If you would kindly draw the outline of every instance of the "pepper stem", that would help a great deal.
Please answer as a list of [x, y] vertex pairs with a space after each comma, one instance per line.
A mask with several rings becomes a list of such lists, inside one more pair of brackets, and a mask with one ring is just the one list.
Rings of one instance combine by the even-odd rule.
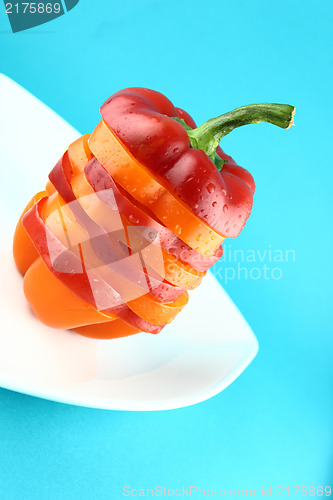
[[210, 157], [214, 158], [216, 149], [222, 138], [236, 128], [245, 125], [266, 122], [271, 123], [285, 129], [290, 128], [293, 123], [293, 119], [295, 110], [294, 106], [283, 104], [261, 103], [241, 107], [215, 118], [209, 120], [200, 126], [194, 129], [187, 130], [189, 138], [191, 143], [191, 147], [202, 150]]

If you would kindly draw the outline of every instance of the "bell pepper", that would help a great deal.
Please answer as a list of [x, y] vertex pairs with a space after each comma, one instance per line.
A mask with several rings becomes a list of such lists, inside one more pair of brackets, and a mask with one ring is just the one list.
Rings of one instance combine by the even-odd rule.
[[222, 244], [226, 237], [236, 237], [244, 226], [251, 211], [255, 186], [252, 176], [221, 150], [219, 143], [222, 137], [241, 125], [263, 122], [269, 122], [287, 129], [293, 122], [294, 107], [288, 105], [258, 104], [239, 108], [209, 121], [198, 127], [187, 112], [174, 106], [164, 95], [148, 89], [131, 88], [115, 93], [101, 107], [102, 120], [91, 135], [86, 134], [72, 144], [50, 173], [46, 189], [31, 200], [18, 224], [14, 239], [14, 258], [24, 277], [25, 294], [38, 318], [53, 327], [73, 329], [82, 335], [98, 338], [113, 338], [143, 331], [157, 333], [176, 316], [188, 301], [187, 291], [199, 285], [206, 272], [222, 255]]
[[[120, 293], [124, 300], [128, 301], [130, 292], [127, 293], [127, 298], [124, 298], [119, 287], [122, 287], [122, 280], [133, 281], [133, 286], [137, 289], [140, 283], [144, 286], [145, 278], [142, 274], [141, 265], [140, 270], [135, 268], [135, 257], [130, 256], [128, 249], [124, 249], [119, 243], [126, 243], [126, 240], [121, 236], [124, 232], [119, 225], [120, 223], [120, 216], [118, 221], [114, 218], [114, 214], [119, 215], [118, 211], [113, 210], [108, 213], [104, 214], [106, 221], [113, 220], [114, 232], [108, 233], [103, 224], [97, 224], [89, 215], [89, 206], [92, 200], [88, 200], [87, 207], [85, 210], [81, 204], [85, 197], [81, 198], [78, 203], [71, 185], [67, 180], [70, 175], [70, 163], [65, 153], [62, 159], [51, 172], [50, 177], [54, 185], [63, 199], [68, 202], [77, 220], [81, 221], [82, 225], [86, 230], [89, 237], [89, 244], [95, 253], [95, 263], [98, 259], [101, 264], [112, 264], [112, 260], [116, 257], [120, 260], [126, 258], [126, 263], [117, 262], [116, 264], [118, 279], [114, 280], [110, 272], [108, 274], [112, 287]], [[150, 272], [148, 286], [152, 295], [162, 302], [168, 302], [177, 298], [183, 290], [155, 277]], [[87, 260], [87, 254], [84, 252], [85, 265], [90, 267], [91, 258]], [[98, 160], [94, 159], [88, 165], [94, 164]], [[82, 251], [88, 247], [81, 245]], [[104, 271], [109, 271], [105, 267]], [[102, 193], [106, 193], [105, 189]], [[94, 200], [98, 197], [94, 196]]]
[[[212, 256], [205, 256], [200, 254], [194, 250], [177, 237], [174, 233], [159, 222], [145, 211], [140, 209], [138, 205], [133, 203], [126, 196], [126, 192], [118, 185], [114, 181], [111, 175], [96, 161], [89, 165], [87, 170], [84, 169], [92, 158], [92, 153], [87, 150], [87, 145], [90, 135], [86, 134], [69, 146], [68, 151], [68, 157], [63, 156], [63, 170], [70, 170], [69, 161], [71, 165], [75, 162], [74, 166], [72, 167], [73, 173], [66, 174], [70, 179], [71, 188], [74, 193], [75, 198], [80, 201], [85, 196], [92, 194], [96, 191], [112, 189], [116, 197], [118, 206], [121, 205], [120, 214], [124, 222], [126, 216], [129, 222], [125, 225], [135, 225], [151, 227], [158, 231], [159, 240], [161, 245], [165, 251], [171, 254], [182, 263], [187, 264], [199, 272], [204, 272], [221, 258], [223, 251], [221, 245]], [[98, 218], [97, 223], [103, 217], [103, 211], [99, 205], [95, 214]], [[194, 123], [192, 119], [187, 114], [187, 119], [190, 123]], [[94, 219], [94, 215], [91, 214], [92, 207], [89, 207], [90, 217]], [[85, 175], [88, 171], [89, 181]], [[106, 220], [109, 224], [110, 217]], [[53, 186], [53, 192], [56, 190]]]

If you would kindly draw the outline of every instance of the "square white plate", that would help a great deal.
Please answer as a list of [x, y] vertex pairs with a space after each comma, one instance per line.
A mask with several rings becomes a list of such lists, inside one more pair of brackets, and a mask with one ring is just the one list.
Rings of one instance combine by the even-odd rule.
[[241, 374], [258, 352], [258, 342], [242, 315], [212, 274], [208, 273], [200, 287], [190, 293], [190, 302], [172, 324], [168, 326], [157, 336], [143, 333], [130, 337], [113, 340], [95, 340], [85, 338], [71, 332], [51, 329], [43, 325], [33, 316], [23, 295], [22, 278], [16, 270], [11, 253], [11, 242], [17, 219], [25, 205], [35, 192], [43, 189], [49, 172], [71, 142], [80, 134], [45, 105], [7, 77], [0, 75], [0, 154], [1, 162], [0, 205], [2, 226], [0, 267], [1, 277], [0, 303], [1, 315], [0, 348], [0, 386], [28, 394], [70, 404], [106, 409], [129, 410], [160, 410], [184, 407], [207, 399], [220, 392]]

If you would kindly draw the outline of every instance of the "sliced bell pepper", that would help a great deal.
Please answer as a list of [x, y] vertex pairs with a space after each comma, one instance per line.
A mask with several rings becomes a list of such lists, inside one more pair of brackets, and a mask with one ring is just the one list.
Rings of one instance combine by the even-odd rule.
[[106, 323], [102, 323], [73, 328], [72, 330], [81, 335], [86, 337], [98, 339], [111, 339], [123, 337], [128, 336], [139, 333], [141, 331], [129, 325], [121, 320], [117, 319]]
[[[164, 326], [151, 324], [138, 316], [122, 301], [120, 295], [102, 280], [98, 280], [94, 275], [90, 276], [85, 270], [80, 259], [72, 252], [68, 251], [46, 226], [41, 216], [43, 205], [48, 198], [42, 198], [26, 213], [22, 219], [22, 223], [47, 267], [53, 275], [72, 291], [76, 295], [83, 300], [97, 309], [96, 302], [96, 298], [113, 305], [104, 309], [103, 314], [111, 314], [123, 320], [141, 331], [146, 331], [152, 333], [158, 333]], [[91, 287], [92, 281], [94, 284], [94, 291]], [[62, 257], [57, 263], [57, 256]]]
[[88, 146], [88, 141], [91, 134], [85, 134], [69, 145], [68, 150], [68, 155], [72, 168], [72, 175], [74, 176], [81, 172], [82, 172], [82, 167], [89, 161], [93, 158], [93, 156]]
[[[293, 122], [294, 107], [288, 105], [272, 104], [256, 104], [242, 107], [213, 119], [194, 129], [182, 119], [180, 113], [165, 96], [153, 90], [138, 88], [129, 88], [113, 94], [101, 107], [101, 113], [104, 121], [134, 158], [148, 169], [156, 179], [160, 179], [168, 190], [182, 200], [197, 217], [218, 233], [231, 237], [236, 237], [242, 229], [251, 211], [253, 200], [253, 191], [243, 177], [238, 177], [238, 169], [231, 166], [225, 171], [222, 167], [223, 163], [217, 154], [216, 149], [221, 139], [237, 127], [251, 123], [270, 122], [282, 128], [289, 128]], [[254, 186], [253, 179], [249, 183]]]
[[50, 181], [48, 180], [45, 186], [45, 190], [47, 195], [50, 196], [56, 191], [54, 187]]
[[41, 191], [36, 194], [29, 202], [24, 209], [17, 224], [14, 235], [13, 242], [13, 254], [16, 265], [21, 274], [24, 275], [33, 262], [40, 256], [34, 245], [31, 239], [28, 235], [22, 223], [22, 219], [26, 212], [36, 204], [39, 200], [47, 195], [46, 191]]
[[145, 206], [157, 216], [160, 221], [183, 241], [196, 251], [206, 256], [213, 256], [215, 252], [225, 239], [223, 235], [216, 232], [203, 221], [197, 218], [182, 201], [174, 196], [154, 177], [152, 173], [130, 153], [108, 127], [105, 122], [101, 121], [92, 134], [89, 140], [89, 147], [98, 160], [120, 186], [141, 204]]
[[[125, 193], [121, 192], [110, 175], [96, 159], [85, 166], [85, 175], [87, 182], [89, 182], [97, 194], [104, 193], [108, 190], [111, 189], [124, 225], [131, 234], [130, 229], [136, 226], [145, 228], [148, 234], [150, 230], [156, 231], [158, 238], [158, 243], [162, 248], [162, 254], [164, 262], [164, 268], [166, 280], [185, 289], [192, 289], [195, 284], [199, 284], [204, 274], [187, 264], [177, 260], [177, 255], [181, 256], [186, 246], [176, 236], [176, 240], [169, 235], [174, 236], [172, 233], [133, 203], [126, 197]], [[135, 252], [135, 241], [130, 237], [129, 245]], [[204, 257], [192, 250], [192, 254], [193, 259], [196, 253], [200, 261], [204, 261]], [[165, 248], [177, 253], [172, 256]], [[159, 259], [160, 255], [157, 254], [155, 262]], [[182, 279], [183, 274], [186, 277], [183, 283]], [[151, 267], [157, 268], [151, 263]], [[108, 204], [106, 198], [104, 203]], [[187, 246], [189, 253], [191, 249]], [[186, 287], [190, 284], [190, 288]]]
[[49, 326], [55, 328], [67, 329], [89, 324], [94, 324], [109, 321], [117, 317], [111, 314], [105, 314], [92, 306], [77, 296], [54, 275], [48, 268], [40, 256], [29, 268], [26, 273], [24, 279], [24, 292], [29, 303], [34, 313], [40, 321]]
[[189, 298], [186, 290], [184, 293], [171, 303], [161, 303], [157, 301], [150, 294], [140, 297], [128, 302], [127, 304], [130, 309], [145, 320], [151, 323], [162, 325], [170, 323], [188, 302]]
[[[165, 304], [158, 301], [152, 294], [153, 293], [160, 299], [159, 287], [155, 286], [149, 293], [127, 302], [128, 307], [135, 313], [145, 320], [156, 325], [164, 325], [170, 322], [188, 301], [188, 296], [185, 292], [179, 296], [179, 289], [173, 286], [172, 289], [175, 290], [178, 296], [173, 302], [169, 302]], [[62, 167], [57, 169], [56, 174], [53, 172], [52, 178], [53, 184], [58, 190], [59, 195], [64, 194], [68, 200], [73, 200], [74, 197], [71, 191], [71, 187], [68, 181], [70, 177], [70, 166], [65, 155], [64, 155]], [[116, 276], [115, 284], [111, 281], [112, 286], [119, 292], [122, 282], [118, 274], [118, 280]], [[162, 283], [163, 291], [171, 288], [167, 283]], [[155, 281], [150, 275], [150, 282]], [[125, 288], [127, 282], [127, 288], [131, 285], [126, 281]], [[130, 266], [126, 262], [126, 269]], [[85, 228], [89, 231], [89, 229], [85, 224]], [[81, 212], [79, 209], [79, 217]], [[140, 294], [136, 293], [137, 297]], [[162, 298], [165, 299], [165, 294]], [[132, 269], [131, 275], [134, 270]]]
[[110, 314], [105, 314], [97, 310], [77, 296], [51, 273], [40, 256], [29, 268], [24, 278], [24, 292], [36, 317], [45, 324], [53, 328], [72, 329], [81, 335], [94, 338], [105, 338], [105, 339], [122, 337], [136, 333], [140, 331], [121, 320]]
[[[57, 239], [65, 246], [70, 242], [70, 247], [79, 259], [81, 252], [86, 270], [93, 268], [97, 278], [107, 280], [120, 295], [126, 303], [133, 298], [146, 294], [151, 290], [152, 294], [161, 302], [169, 302], [176, 299], [182, 292], [181, 288], [177, 286], [173, 286], [164, 281], [163, 283], [157, 279], [149, 272], [147, 277], [142, 268], [142, 264], [138, 255], [122, 255], [126, 260], [114, 262], [104, 262], [95, 253], [91, 245], [92, 241], [82, 226], [76, 222], [68, 205], [63, 202], [61, 204], [58, 196], [53, 195], [45, 203], [43, 211], [43, 217], [46, 225]], [[150, 258], [155, 252], [148, 252]], [[122, 233], [120, 232], [119, 241], [122, 237]], [[156, 248], [161, 254], [161, 249]], [[155, 257], [160, 262], [161, 258]], [[148, 277], [149, 283], [146, 282]]]
[[164, 260], [165, 270], [165, 279], [174, 285], [182, 288], [186, 290], [192, 290], [199, 286], [203, 278], [207, 273], [198, 271], [187, 264], [185, 264], [178, 260], [172, 255], [162, 249], [163, 256]]
[[164, 226], [146, 207], [142, 206], [114, 181], [112, 177], [100, 163], [96, 159], [85, 166], [85, 175], [87, 180], [97, 194], [101, 191], [112, 189], [120, 213], [127, 226], [131, 225], [136, 226], [140, 226], [154, 229], [158, 234], [159, 242], [163, 249], [172, 254], [179, 260], [191, 266], [200, 271], [205, 271], [215, 263], [222, 255], [222, 246], [220, 246], [213, 256], [208, 257], [200, 254], [187, 245], [181, 240], [169, 229]]
[[[258, 104], [240, 108], [211, 120], [198, 127], [188, 113], [174, 106], [164, 95], [148, 89], [133, 88], [121, 91], [110, 97], [101, 108], [102, 120], [90, 137], [88, 133], [72, 144], [50, 173], [45, 192], [38, 193], [18, 225], [14, 240], [14, 255], [21, 272], [25, 272], [24, 291], [38, 317], [51, 326], [76, 329], [81, 335], [109, 338], [144, 331], [157, 334], [189, 301], [185, 288], [191, 289], [198, 285], [209, 267], [222, 255], [222, 243], [227, 236], [234, 237], [242, 230], [251, 211], [255, 186], [252, 176], [218, 147], [221, 138], [239, 126], [252, 123], [269, 122], [287, 129], [293, 122], [294, 108], [288, 105]], [[147, 279], [149, 292], [125, 300], [126, 293], [132, 289], [138, 294], [143, 278]], [[162, 279], [155, 250], [160, 244], [166, 279]], [[140, 266], [131, 264], [139, 251], [145, 255], [143, 273], [138, 271]], [[117, 272], [112, 267], [112, 262], [125, 261]], [[141, 250], [142, 240], [150, 243]]]
[[[139, 295], [136, 291], [140, 283], [144, 286], [147, 286], [146, 278], [150, 279], [148, 285], [151, 294], [155, 296], [159, 301], [168, 302], [177, 298], [183, 292], [180, 288], [166, 282], [162, 279], [149, 273], [147, 277], [142, 274], [142, 263], [138, 261], [139, 257], [126, 253], [126, 249], [120, 247], [118, 244], [122, 240], [123, 229], [120, 228], [121, 219], [115, 227], [114, 233], [108, 233], [114, 223], [107, 230], [100, 224], [96, 224], [96, 222], [89, 217], [89, 200], [85, 211], [82, 205], [84, 198], [79, 199], [74, 208], [72, 208], [76, 198], [71, 186], [67, 180], [70, 175], [68, 163], [64, 154], [64, 160], [60, 169], [60, 163], [57, 164], [56, 170], [52, 171], [52, 182], [56, 187], [59, 194], [67, 200], [76, 218], [82, 223], [82, 227], [87, 231], [87, 235], [86, 239], [89, 246], [91, 246], [96, 255], [95, 261], [100, 260], [104, 267], [103, 273], [107, 272], [109, 277], [111, 286], [122, 295], [125, 290], [123, 284], [126, 280], [128, 293], [124, 300], [129, 300], [128, 295], [133, 287], [135, 295]], [[115, 265], [113, 271], [113, 280], [112, 277], [112, 269], [108, 270], [106, 266], [111, 265], [113, 260], [118, 255], [118, 260]], [[55, 222], [55, 227], [60, 228], [59, 218]], [[69, 219], [70, 226], [74, 227], [74, 235], [77, 225], [73, 225]], [[115, 244], [112, 244], [111, 238], [113, 236], [116, 240]], [[141, 294], [148, 292], [147, 288], [144, 288]], [[44, 211], [45, 220], [47, 215], [53, 215]], [[108, 222], [108, 217], [104, 215], [104, 219]], [[81, 235], [78, 240], [84, 241]], [[68, 228], [64, 230], [69, 234]], [[126, 257], [126, 262], [121, 261]], [[87, 262], [93, 262], [90, 258]], [[86, 268], [91, 267], [87, 263]], [[115, 216], [119, 216], [118, 211]], [[83, 248], [86, 249], [87, 245]], [[135, 264], [136, 260], [138, 265]]]

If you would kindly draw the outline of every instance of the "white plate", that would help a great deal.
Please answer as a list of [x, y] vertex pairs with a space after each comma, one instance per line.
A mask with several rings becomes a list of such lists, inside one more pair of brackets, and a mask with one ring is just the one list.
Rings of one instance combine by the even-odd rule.
[[0, 302], [1, 316], [0, 349], [0, 386], [17, 391], [61, 402], [96, 408], [124, 410], [162, 410], [182, 407], [203, 401], [220, 392], [239, 376], [257, 354], [258, 342], [242, 315], [212, 274], [208, 273], [202, 285], [190, 294], [190, 302], [174, 322], [156, 336], [143, 333], [131, 337], [108, 341], [87, 339], [66, 331], [54, 330], [43, 325], [31, 313], [22, 292], [22, 279], [14, 265], [11, 253], [11, 241], [16, 221], [25, 204], [35, 192], [43, 189], [48, 173], [70, 142], [80, 135], [59, 116], [25, 90], [5, 76], [0, 75], [0, 121], [1, 191], [0, 208], [2, 216], [2, 249], [0, 262], [1, 282]]

